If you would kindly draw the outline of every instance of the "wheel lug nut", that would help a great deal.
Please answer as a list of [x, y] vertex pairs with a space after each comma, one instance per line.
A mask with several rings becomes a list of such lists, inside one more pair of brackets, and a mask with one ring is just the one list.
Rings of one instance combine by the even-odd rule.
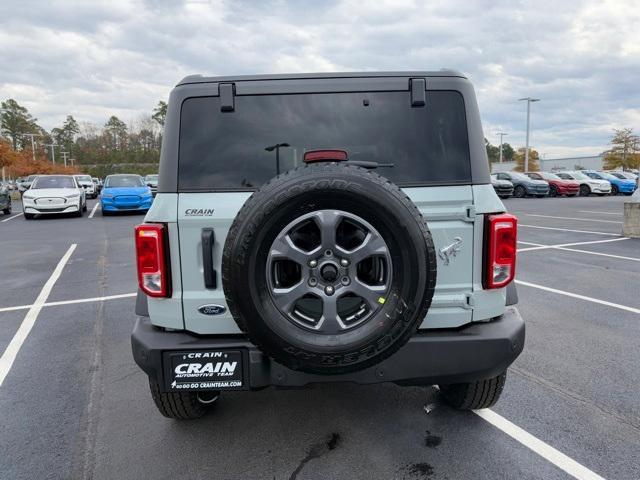
[[340, 262], [341, 266], [346, 267], [349, 265], [349, 260], [348, 260], [344, 258], [340, 260]]
[[317, 266], [317, 260], [313, 259], [308, 262], [309, 267], [314, 268]]
[[309, 286], [314, 287], [316, 286], [318, 282], [316, 278], [314, 277], [310, 277], [308, 281]]
[[346, 286], [350, 284], [350, 280], [349, 277], [345, 276], [343, 278], [342, 276], [341, 283]]
[[331, 295], [333, 295], [334, 291], [335, 291], [333, 286], [326, 286], [325, 289], [325, 293], [330, 296]]
[[332, 256], [332, 254], [333, 254], [331, 250], [327, 249], [325, 252], [325, 256], [330, 257], [328, 256]]

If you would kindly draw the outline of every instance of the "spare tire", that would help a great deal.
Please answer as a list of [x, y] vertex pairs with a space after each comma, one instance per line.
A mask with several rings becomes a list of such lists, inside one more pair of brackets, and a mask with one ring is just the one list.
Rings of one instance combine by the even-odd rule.
[[436, 260], [433, 242], [426, 223], [418, 209], [398, 187], [378, 174], [355, 166], [336, 163], [323, 163], [303, 166], [272, 179], [248, 199], [234, 220], [224, 246], [222, 269], [223, 286], [228, 306], [237, 324], [257, 347], [278, 362], [292, 369], [319, 374], [338, 374], [361, 370], [380, 362], [394, 353], [408, 341], [423, 320], [431, 303], [436, 281]]

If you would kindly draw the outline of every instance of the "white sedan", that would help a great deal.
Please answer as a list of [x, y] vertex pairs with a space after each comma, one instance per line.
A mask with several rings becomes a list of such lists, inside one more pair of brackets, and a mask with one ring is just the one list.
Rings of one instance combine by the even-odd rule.
[[87, 210], [86, 201], [86, 195], [83, 189], [72, 175], [39, 175], [35, 179], [28, 190], [23, 194], [22, 198], [24, 218], [28, 220], [34, 218], [35, 215], [47, 214], [70, 213], [74, 213], [78, 216], [82, 216], [83, 212]]
[[567, 180], [575, 180], [580, 182], [580, 196], [588, 196], [592, 193], [601, 196], [611, 194], [611, 183], [606, 180], [601, 180], [592, 178], [579, 171], [563, 171], [559, 172], [554, 172], [561, 178]]

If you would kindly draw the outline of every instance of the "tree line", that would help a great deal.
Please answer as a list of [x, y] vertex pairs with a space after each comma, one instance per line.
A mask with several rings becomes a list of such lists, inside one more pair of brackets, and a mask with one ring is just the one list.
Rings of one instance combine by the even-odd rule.
[[[0, 103], [0, 167], [8, 168], [11, 177], [36, 173], [80, 172], [100, 177], [113, 173], [126, 172], [144, 174], [157, 172], [164, 125], [167, 111], [167, 103], [161, 100], [150, 113], [141, 115], [128, 124], [112, 114], [102, 126], [87, 122], [79, 122], [71, 115], [67, 115], [63, 123], [47, 132], [26, 108], [12, 98]], [[621, 168], [625, 169], [640, 168], [640, 139], [631, 128], [615, 129], [610, 142], [610, 148], [604, 152], [605, 169]], [[503, 162], [516, 161], [516, 170], [522, 171], [524, 167], [525, 148], [515, 148], [505, 141], [502, 145]], [[485, 140], [487, 155], [490, 165], [499, 161], [500, 147]], [[529, 170], [536, 171], [540, 169], [538, 151], [531, 147], [529, 157]]]
[[[157, 173], [162, 139], [162, 131], [166, 116], [167, 104], [160, 100], [151, 113], [142, 115], [128, 124], [113, 114], [102, 126], [89, 122], [78, 122], [72, 115], [68, 115], [62, 124], [48, 131], [44, 129], [26, 108], [13, 99], [9, 99], [0, 103], [0, 140], [4, 145], [0, 150], [0, 166], [8, 167], [10, 176], [18, 176], [36, 173], [50, 173], [76, 171], [100, 177], [113, 173], [129, 172], [142, 174]], [[8, 145], [13, 152], [9, 153]]]

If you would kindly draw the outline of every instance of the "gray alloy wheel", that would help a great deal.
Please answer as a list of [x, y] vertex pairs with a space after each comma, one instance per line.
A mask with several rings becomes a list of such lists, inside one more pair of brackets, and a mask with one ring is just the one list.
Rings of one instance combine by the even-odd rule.
[[[276, 236], [267, 258], [267, 282], [272, 300], [283, 315], [298, 326], [324, 334], [336, 334], [353, 329], [366, 322], [381, 308], [392, 281], [392, 262], [387, 244], [375, 228], [357, 215], [343, 211], [326, 209], [305, 214], [292, 221]], [[368, 268], [366, 276], [359, 266], [364, 261], [374, 263], [374, 276]], [[319, 242], [312, 244], [313, 231], [319, 231]], [[348, 243], [339, 244], [338, 238], [346, 238]]]

